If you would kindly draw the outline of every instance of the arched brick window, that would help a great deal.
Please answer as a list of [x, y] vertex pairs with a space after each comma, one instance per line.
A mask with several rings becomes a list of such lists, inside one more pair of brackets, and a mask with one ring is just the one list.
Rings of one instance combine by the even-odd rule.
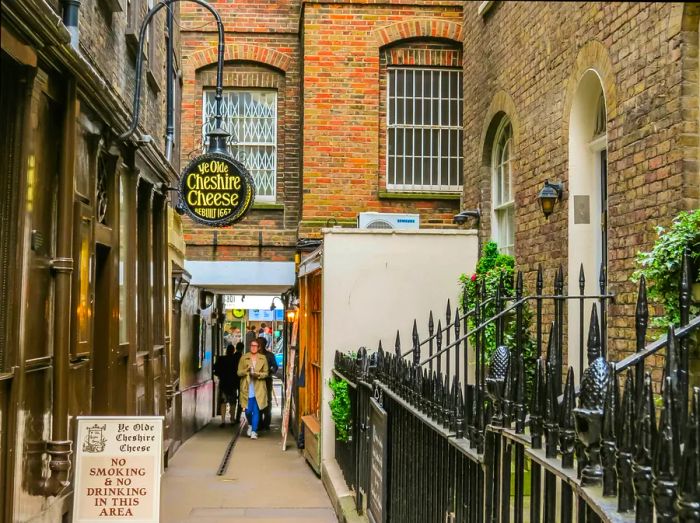
[[462, 85], [461, 52], [457, 46], [438, 41], [411, 41], [383, 49], [380, 62], [382, 87], [381, 130], [383, 136], [380, 161], [386, 190], [396, 192], [462, 192], [463, 155], [462, 150]]
[[[227, 141], [232, 156], [243, 163], [252, 174], [256, 188], [256, 202], [276, 202], [278, 194], [278, 145], [283, 139], [280, 132], [278, 117], [278, 106], [283, 103], [284, 74], [260, 64], [236, 63], [226, 67], [224, 74], [223, 109], [223, 128], [231, 134]], [[202, 87], [201, 116], [202, 148], [206, 149], [208, 141], [206, 134], [213, 126], [216, 112], [214, 71], [211, 67], [198, 73], [198, 82]]]

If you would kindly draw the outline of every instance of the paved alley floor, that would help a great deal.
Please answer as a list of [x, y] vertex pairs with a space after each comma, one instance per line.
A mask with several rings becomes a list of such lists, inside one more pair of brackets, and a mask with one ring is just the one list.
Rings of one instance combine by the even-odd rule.
[[237, 441], [226, 473], [222, 476], [215, 475], [234, 430], [230, 425], [219, 428], [220, 418], [214, 418], [210, 424], [190, 439], [175, 453], [163, 478], [161, 490], [161, 522], [166, 523], [336, 523], [337, 519], [323, 485], [305, 461], [294, 445], [288, 445], [286, 453], [281, 451], [280, 414], [277, 407], [271, 430], [256, 440], [250, 440], [243, 432]]

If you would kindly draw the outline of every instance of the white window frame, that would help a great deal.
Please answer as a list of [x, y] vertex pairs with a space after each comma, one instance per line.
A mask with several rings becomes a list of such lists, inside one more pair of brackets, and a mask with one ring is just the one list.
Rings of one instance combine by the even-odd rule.
[[[391, 66], [387, 68], [386, 100], [385, 167], [386, 185], [387, 190], [391, 192], [433, 192], [462, 194], [463, 166], [463, 128], [462, 121], [458, 118], [458, 125], [408, 124], [390, 123], [390, 93], [391, 71], [412, 71], [449, 72], [460, 76], [463, 72], [459, 69], [434, 67], [413, 67]], [[425, 130], [447, 130], [449, 141], [453, 131], [457, 131], [458, 140], [457, 153], [457, 179], [460, 183], [453, 185], [445, 184], [399, 183], [390, 183], [390, 150], [389, 143], [390, 129]], [[403, 163], [405, 167], [407, 158], [413, 159], [420, 158], [421, 174], [421, 182], [423, 178], [422, 166], [425, 158], [433, 158], [432, 151], [428, 150], [426, 155], [426, 142], [421, 139], [421, 154], [406, 155], [406, 138], [404, 134], [403, 143], [403, 156], [395, 154], [394, 173], [394, 181], [397, 177], [399, 158], [403, 158]], [[438, 132], [439, 141], [438, 148], [438, 167], [437, 180], [442, 180], [442, 133]], [[416, 74], [413, 75], [413, 97], [414, 109], [417, 100], [422, 104], [426, 97], [415, 97]], [[463, 111], [463, 92], [458, 88], [458, 111]], [[449, 181], [451, 165], [450, 145], [448, 140], [448, 168], [447, 178]], [[438, 87], [438, 114], [441, 114], [441, 104], [443, 100], [440, 87]], [[449, 103], [451, 93], [448, 85], [448, 122], [451, 118], [451, 109]], [[394, 132], [394, 151], [397, 151], [397, 133]], [[431, 160], [430, 178], [432, 182], [433, 171]], [[406, 91], [406, 81], [404, 76], [404, 94]], [[439, 86], [443, 75], [439, 75], [438, 84]], [[404, 96], [404, 109], [408, 98]], [[416, 172], [411, 174], [414, 181]], [[393, 103], [398, 104], [398, 96]]]
[[[512, 170], [512, 154], [513, 134], [510, 119], [504, 116], [500, 122], [494, 137], [491, 160], [492, 188], [492, 237], [498, 245], [501, 252], [505, 254], [514, 255], [515, 221], [515, 207]], [[504, 170], [507, 170], [509, 192], [508, 199], [504, 200], [497, 198], [503, 194], [504, 183], [503, 176]], [[509, 217], [506, 231], [499, 223], [502, 216]], [[509, 133], [509, 137], [505, 137], [505, 133]], [[501, 143], [504, 138], [505, 142]]]
[[[247, 142], [239, 143], [233, 141], [233, 135], [227, 139], [227, 145], [229, 149], [235, 146], [244, 147], [248, 146], [253, 147], [259, 146], [266, 147], [273, 147], [274, 152], [273, 157], [273, 172], [274, 179], [272, 183], [272, 194], [261, 194], [257, 189], [258, 185], [254, 171], [248, 167], [256, 183], [256, 192], [255, 201], [262, 202], [272, 203], [276, 202], [277, 190], [278, 144], [278, 95], [277, 90], [260, 88], [236, 88], [225, 88], [223, 93], [236, 91], [242, 93], [257, 93], [274, 94], [274, 114], [273, 121], [274, 137], [273, 142]], [[208, 117], [205, 113], [207, 94], [215, 90], [211, 88], [205, 88], [202, 92], [202, 147], [205, 152], [206, 148], [205, 123]], [[232, 153], [235, 159], [237, 154]], [[224, 116], [224, 124], [226, 121], [226, 116]]]

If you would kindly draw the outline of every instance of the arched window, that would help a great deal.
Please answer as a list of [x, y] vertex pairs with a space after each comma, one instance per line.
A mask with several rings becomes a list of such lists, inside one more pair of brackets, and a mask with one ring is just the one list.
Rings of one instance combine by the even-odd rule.
[[491, 166], [492, 170], [492, 207], [493, 211], [492, 224], [492, 236], [503, 253], [512, 255], [514, 251], [514, 199], [512, 179], [512, 127], [510, 121], [507, 117], [503, 117], [496, 132], [492, 150]]

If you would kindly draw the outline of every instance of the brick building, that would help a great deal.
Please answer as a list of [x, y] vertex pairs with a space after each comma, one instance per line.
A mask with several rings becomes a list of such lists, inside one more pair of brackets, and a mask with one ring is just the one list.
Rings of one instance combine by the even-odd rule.
[[[299, 239], [319, 237], [320, 228], [330, 222], [352, 227], [361, 211], [419, 212], [422, 226], [447, 227], [458, 208], [461, 189], [461, 99], [460, 90], [462, 2], [451, 0], [418, 2], [394, 1], [381, 4], [365, 1], [275, 1], [262, 5], [252, 0], [237, 2], [234, 10], [225, 2], [211, 2], [221, 11], [227, 34], [225, 75], [226, 107], [232, 138], [232, 153], [246, 163], [256, 179], [258, 196], [249, 217], [231, 229], [206, 229], [186, 220], [188, 260], [292, 260]], [[202, 126], [207, 108], [207, 93], [213, 85], [216, 55], [214, 26], [208, 24], [203, 10], [193, 5], [182, 5], [182, 48], [185, 83], [183, 91], [183, 160], [202, 150]], [[404, 89], [393, 70], [410, 69], [411, 82], [425, 81], [426, 119], [397, 113], [398, 101], [405, 102]], [[407, 147], [414, 148], [413, 140], [422, 152], [411, 155], [411, 176], [396, 178], [394, 160]], [[393, 81], [391, 98], [397, 118], [387, 131], [388, 83]], [[446, 164], [440, 165], [438, 143], [443, 132]], [[245, 119], [259, 123], [257, 134], [244, 131]], [[433, 109], [427, 100], [435, 101], [434, 122], [427, 121]], [[447, 111], [441, 123], [438, 106]], [[427, 129], [434, 123], [435, 141]], [[387, 162], [391, 162], [392, 175], [388, 177]], [[244, 115], [246, 100], [252, 101]], [[394, 140], [388, 151], [387, 138]], [[444, 93], [438, 90], [444, 80]]]
[[[421, 1], [313, 0], [259, 4], [251, 0], [235, 3], [212, 2], [221, 10], [227, 32], [225, 85], [230, 92], [228, 114], [234, 115], [246, 96], [258, 101], [249, 106], [268, 111], [267, 137], [261, 141], [235, 133], [231, 141], [233, 153], [248, 163], [259, 184], [259, 197], [250, 215], [234, 228], [215, 230], [184, 222], [189, 260], [290, 260], [300, 240], [319, 237], [319, 229], [328, 224], [354, 227], [359, 211], [419, 212], [422, 227], [452, 227], [452, 216], [460, 209], [481, 208], [481, 239], [495, 238], [501, 250], [514, 254], [532, 289], [537, 266], [542, 264], [548, 285], [561, 264], [567, 289], [578, 291], [579, 266], [584, 265], [589, 295], [597, 292], [601, 264], [606, 267], [608, 289], [617, 297], [608, 311], [610, 348], [625, 352], [633, 349], [634, 286], [629, 281], [636, 253], [653, 245], [656, 224], [668, 224], [679, 211], [698, 207], [698, 10], [694, 5], [678, 3], [644, 4]], [[215, 59], [215, 35], [200, 8], [183, 6], [183, 65], [186, 80], [183, 96], [183, 159], [202, 150], [202, 130]], [[546, 180], [563, 183], [563, 197], [551, 217], [545, 220], [536, 198]], [[229, 118], [232, 127], [249, 118], [265, 127], [264, 118], [251, 113]]]
[[[482, 206], [481, 237], [494, 237], [501, 248], [514, 253], [518, 267], [526, 272], [526, 286], [533, 292], [538, 264], [544, 268], [548, 287], [561, 263], [570, 294], [578, 293], [579, 266], [583, 263], [587, 279], [586, 293], [597, 294], [600, 264], [606, 265], [608, 288], [617, 295], [608, 315], [610, 349], [622, 352], [634, 351], [634, 308], [637, 287], [629, 281], [637, 251], [650, 249], [656, 238], [655, 225], [667, 225], [679, 211], [700, 208], [698, 160], [698, 5], [677, 3], [559, 3], [497, 2], [465, 4], [463, 19], [465, 125], [465, 207]], [[549, 219], [545, 219], [536, 198], [546, 180], [563, 183], [563, 196]]]
[[[171, 212], [167, 188], [176, 184], [180, 152], [177, 117], [172, 123], [175, 133], [172, 141], [167, 141], [166, 68], [167, 31], [165, 10], [158, 13], [146, 34], [140, 129], [133, 137], [120, 138], [131, 123], [139, 29], [151, 2], [144, 0], [79, 2], [24, 0], [2, 0], [0, 121], [3, 131], [0, 141], [0, 391], [0, 521], [71, 521], [76, 441], [76, 415], [161, 415], [165, 417], [165, 452], [172, 451], [181, 437], [179, 408], [191, 414], [196, 409], [187, 403], [197, 390], [196, 372], [190, 368], [194, 359], [184, 358], [185, 406], [179, 392], [179, 339], [191, 340], [189, 326], [201, 303], [193, 288], [172, 296], [182, 309], [184, 337], [171, 329], [171, 276], [183, 253], [177, 237], [179, 218]], [[173, 55], [176, 78], [181, 68], [177, 29], [178, 7], [174, 7]], [[212, 400], [205, 389], [199, 401]]]

